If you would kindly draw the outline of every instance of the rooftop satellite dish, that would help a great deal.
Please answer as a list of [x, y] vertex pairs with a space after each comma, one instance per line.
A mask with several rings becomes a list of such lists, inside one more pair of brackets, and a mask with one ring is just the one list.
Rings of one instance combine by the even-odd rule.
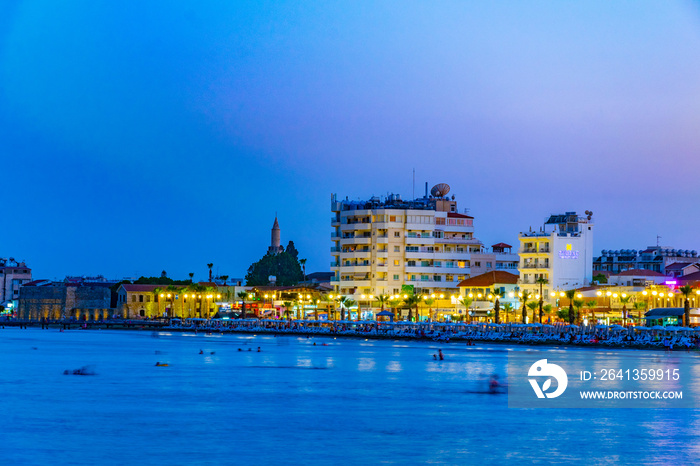
[[446, 196], [449, 191], [450, 191], [450, 186], [445, 183], [441, 183], [436, 185], [431, 189], [431, 195], [435, 197], [441, 197]]

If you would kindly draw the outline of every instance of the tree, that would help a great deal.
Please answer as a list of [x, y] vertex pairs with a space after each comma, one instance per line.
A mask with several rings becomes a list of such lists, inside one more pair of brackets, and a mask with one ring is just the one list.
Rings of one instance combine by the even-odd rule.
[[392, 298], [394, 299], [389, 299], [388, 304], [394, 314], [394, 321], [398, 320], [397, 311], [401, 304], [401, 300], [397, 298]]
[[281, 252], [278, 254], [267, 254], [258, 261], [252, 264], [249, 268], [246, 277], [247, 286], [265, 286], [269, 284], [269, 276], [276, 276], [276, 284], [280, 286], [293, 286], [298, 284], [303, 277], [302, 269], [298, 260], [292, 255], [286, 252]]
[[421, 318], [418, 313], [418, 307], [421, 300], [420, 296], [413, 294], [409, 294], [403, 301], [404, 305], [409, 309], [409, 321], [413, 321], [413, 307], [415, 307], [417, 319]]
[[543, 307], [544, 311], [546, 314], [550, 314], [552, 310], [552, 305], [550, 304], [545, 304]]
[[432, 305], [434, 304], [435, 300], [435, 299], [431, 297], [424, 300], [423, 301], [424, 305], [425, 305], [429, 308], [428, 317], [430, 319], [432, 319]]
[[627, 316], [627, 304], [629, 304], [631, 300], [631, 296], [622, 296], [620, 297], [620, 301], [623, 305], [622, 309], [622, 313], [623, 323], [626, 322]]
[[298, 254], [299, 254], [295, 246], [293, 241], [289, 241], [287, 246], [285, 250], [286, 253], [291, 255], [294, 259], [298, 259]]
[[641, 325], [642, 318], [642, 314], [641, 310], [646, 308], [646, 302], [635, 302], [634, 305], [633, 304], [635, 310], [638, 310], [638, 316], [639, 322]]
[[468, 310], [469, 306], [473, 303], [473, 298], [471, 298], [467, 296], [460, 296], [459, 301], [461, 304], [465, 306], [465, 318], [467, 314], [468, 316]]
[[352, 306], [356, 305], [356, 301], [353, 300], [345, 296], [344, 296], [340, 298], [339, 304], [341, 308], [341, 320], [345, 320], [345, 311], [350, 309]]
[[513, 309], [513, 305], [509, 302], [505, 302], [503, 306], [503, 309], [506, 315], [505, 323], [506, 322], [508, 322], [508, 318], [509, 314]]
[[301, 259], [298, 261], [302, 268], [303, 276], [303, 282], [306, 282], [306, 278], [305, 265], [307, 261], [306, 257], [305, 259]]
[[683, 325], [687, 327], [690, 325], [690, 308], [689, 297], [692, 291], [692, 287], [689, 285], [685, 285], [681, 287], [680, 286], [679, 290], [684, 296], [684, 321]]
[[190, 272], [189, 275], [191, 284], [193, 281], [194, 273]]
[[[246, 303], [247, 293], [244, 291], [242, 291], [237, 294], [238, 298], [240, 298], [242, 302], [242, 313], [241, 315], [244, 320], [246, 317]], [[288, 303], [286, 301], [285, 303], [285, 308], [288, 309], [286, 304]]]
[[595, 308], [597, 304], [597, 300], [589, 300], [584, 304], [590, 309], [592, 316], [592, 321], [595, 325], [596, 319], [595, 312]]
[[[539, 286], [539, 302], [538, 300], [539, 308], [539, 323], [542, 323], [543, 311], [543, 285], [545, 285], [549, 283], [547, 279], [542, 276], [539, 276], [535, 281]], [[533, 319], [534, 321], [534, 317], [533, 315]]]
[[607, 279], [605, 275], [601, 273], [598, 274], [592, 277], [592, 280], [597, 282], [600, 284], [605, 284], [607, 283]]
[[577, 319], [577, 323], [581, 323], [581, 309], [585, 302], [581, 299], [574, 299], [573, 301], [573, 305], [576, 312]]
[[284, 311], [285, 317], [289, 319], [290, 315], [290, 309], [293, 305], [293, 302], [291, 301], [284, 301], [283, 304], [285, 308], [285, 313]]
[[500, 314], [499, 316], [500, 308], [500, 299], [503, 295], [503, 292], [494, 288], [493, 290], [494, 302], [494, 306], [495, 322], [496, 324], [500, 323]]
[[387, 304], [389, 300], [389, 296], [381, 294], [376, 297], [376, 298], [379, 303], [381, 309], [380, 312], [383, 312], [385, 309], [386, 302]]
[[223, 275], [219, 277], [223, 280], [223, 285], [226, 286], [227, 282], [227, 281], [229, 277], [228, 275]]
[[535, 321], [536, 313], [537, 308], [538, 310], [539, 305], [538, 301], [531, 301], [526, 303], [527, 308], [529, 308], [532, 312], [532, 320], [533, 322]]
[[527, 319], [526, 303], [527, 303], [530, 297], [530, 293], [526, 290], [523, 290], [519, 295], [519, 300], [521, 301], [522, 323], [525, 324]]
[[209, 281], [211, 284], [212, 280], [212, 275], [213, 263], [208, 263], [207, 266], [209, 270]]
[[568, 319], [569, 317], [569, 324], [573, 324], [575, 321], [575, 313], [573, 307], [573, 301], [576, 294], [576, 289], [572, 289], [565, 292], [566, 296], [570, 301]]

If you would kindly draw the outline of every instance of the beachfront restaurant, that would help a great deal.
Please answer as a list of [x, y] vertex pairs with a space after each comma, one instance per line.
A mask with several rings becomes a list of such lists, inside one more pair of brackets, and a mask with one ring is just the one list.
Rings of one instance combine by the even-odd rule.
[[[645, 313], [646, 325], [649, 327], [657, 325], [666, 326], [682, 326], [683, 322], [684, 308], [680, 307], [681, 308], [659, 308], [651, 309]], [[700, 325], [700, 309], [696, 308], [690, 308], [690, 326], [696, 326]]]

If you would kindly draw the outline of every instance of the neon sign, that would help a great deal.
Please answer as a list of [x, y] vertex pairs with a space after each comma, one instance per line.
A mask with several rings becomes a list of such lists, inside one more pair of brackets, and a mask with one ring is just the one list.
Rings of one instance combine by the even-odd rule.
[[559, 254], [559, 258], [564, 259], [578, 259], [579, 257], [579, 252], [578, 250], [572, 251], [573, 250], [569, 250], [565, 251], [559, 251], [558, 256]]

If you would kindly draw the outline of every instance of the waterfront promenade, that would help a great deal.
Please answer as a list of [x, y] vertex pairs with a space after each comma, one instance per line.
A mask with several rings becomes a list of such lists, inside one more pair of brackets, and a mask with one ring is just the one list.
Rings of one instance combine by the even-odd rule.
[[458, 342], [470, 345], [481, 342], [560, 346], [565, 345], [601, 347], [696, 350], [700, 348], [700, 329], [677, 327], [625, 327], [617, 325], [578, 326], [574, 325], [520, 324], [516, 323], [498, 324], [423, 322], [329, 321], [260, 319], [239, 319], [235, 320], [217, 319], [174, 319], [170, 322], [159, 320], [112, 320], [88, 322], [64, 321], [39, 322], [21, 321], [7, 321], [0, 324], [8, 326], [72, 329], [138, 330], [219, 333], [231, 333], [347, 337], [351, 338], [435, 341], [445, 343]]

